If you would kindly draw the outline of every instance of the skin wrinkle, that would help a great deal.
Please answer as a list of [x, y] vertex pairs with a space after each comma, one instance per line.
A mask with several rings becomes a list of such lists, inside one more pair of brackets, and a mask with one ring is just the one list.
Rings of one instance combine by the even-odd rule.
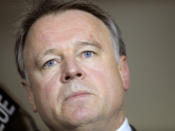
[[[108, 129], [112, 131], [116, 129], [120, 126], [124, 119], [123, 103], [124, 99], [124, 90], [122, 80], [120, 75], [121, 71], [116, 61], [110, 33], [109, 31], [103, 23], [95, 17], [86, 12], [74, 10], [64, 12], [60, 15], [54, 15], [50, 14], [39, 19], [31, 28], [26, 40], [26, 46], [24, 52], [25, 61], [27, 70], [32, 87], [29, 91], [34, 96], [33, 100], [30, 99], [33, 109], [36, 107], [41, 117], [50, 128], [54, 130], [58, 129], [63, 130], [63, 125], [68, 125], [71, 127], [77, 127], [73, 129], [86, 131], [93, 129], [96, 131], [102, 131]], [[45, 70], [39, 70], [34, 63], [36, 63], [38, 56], [50, 49], [54, 49], [58, 51], [57, 56], [63, 56], [62, 64], [57, 63], [52, 67]], [[77, 48], [77, 44], [81, 41], [91, 42], [94, 41], [101, 46], [101, 49], [97, 50], [97, 55], [86, 59], [77, 55], [82, 50]], [[66, 97], [70, 95], [76, 90], [80, 90], [80, 86], [86, 91], [92, 93], [92, 96], [76, 98], [70, 101], [65, 101]], [[66, 74], [74, 76], [71, 81], [63, 81]], [[79, 25], [78, 29], [70, 23], [79, 21]], [[73, 74], [75, 74], [79, 72], [82, 74], [82, 79]], [[65, 31], [62, 27], [66, 26], [70, 29]], [[39, 36], [44, 33], [44, 40]], [[108, 126], [98, 126], [103, 124], [107, 123]], [[83, 45], [82, 49], [87, 47]], [[56, 31], [60, 29], [59, 33]]]
[[[37, 58], [36, 63], [40, 68], [44, 62], [42, 62], [43, 60], [46, 61], [48, 60], [44, 60], [50, 58], [51, 56], [56, 57], [59, 63], [60, 63], [64, 60], [63, 56], [65, 55], [58, 53], [61, 52], [53, 48], [52, 50], [52, 48], [50, 49], [49, 49], [40, 54], [38, 54], [40, 55], [35, 58]], [[91, 47], [90, 51], [92, 49], [100, 49], [98, 50], [102, 49], [99, 43], [98, 43], [94, 41], [90, 43], [91, 42], [79, 41], [81, 42], [76, 42], [77, 44], [76, 43], [75, 47], [76, 45], [75, 50], [79, 50], [82, 48], [89, 47]], [[76, 52], [78, 51], [74, 51]]]
[[[45, 28], [47, 29], [37, 31], [41, 33], [40, 34], [34, 34], [30, 39], [40, 39], [42, 43], [50, 43], [50, 48], [51, 47], [53, 46], [53, 48], [55, 47], [54, 44], [55, 44], [54, 42], [52, 43], [51, 44], [50, 41], [54, 41], [54, 39], [52, 39], [52, 36], [55, 36], [51, 33], [59, 33], [59, 31], [53, 31], [52, 28], [51, 29], [49, 25], [48, 27]], [[64, 17], [62, 17], [63, 20], [61, 21], [63, 21], [65, 26], [62, 26], [62, 30], [64, 30], [61, 32], [67, 31], [72, 32], [74, 32], [69, 29], [66, 29], [69, 27], [65, 25], [67, 25], [67, 23], [65, 21]], [[86, 33], [87, 32], [84, 32], [84, 36], [85, 38], [90, 36], [88, 35], [90, 34], [87, 34], [93, 30], [91, 30]], [[52, 15], [55, 16], [57, 14], [53, 14], [51, 15], [45, 16], [44, 16], [41, 18], [48, 17], [48, 20], [51, 16], [52, 18]], [[53, 23], [52, 21], [52, 26], [53, 26], [60, 23], [61, 25], [62, 23], [56, 21], [56, 22]], [[106, 27], [101, 21], [99, 22], [97, 23], [99, 24]], [[87, 25], [82, 25], [84, 26], [88, 29], [89, 29], [88, 26], [90, 25], [85, 24]], [[59, 39], [60, 39], [60, 44], [61, 43], [62, 43], [61, 40], [62, 41], [61, 38], [59, 38], [59, 36], [58, 34], [57, 37]], [[36, 47], [34, 47], [38, 44], [36, 43], [33, 48], [33, 50], [38, 48]], [[36, 31], [36, 29], [34, 28], [32, 28], [33, 32], [35, 33]], [[95, 41], [97, 41], [99, 43], [97, 38], [94, 36]], [[59, 13], [60, 17], [65, 13]], [[64, 40], [64, 39], [68, 39], [70, 37], [66, 38], [65, 37], [64, 35], [63, 42]], [[73, 39], [72, 42], [73, 43], [77, 40], [75, 39]], [[88, 20], [87, 20], [91, 25], [92, 22]], [[96, 26], [98, 26], [97, 24], [94, 28], [94, 30], [96, 30]], [[107, 28], [107, 30], [108, 34], [105, 35], [109, 35], [109, 32]], [[42, 48], [45, 49], [45, 48], [44, 44]], [[80, 16], [83, 17], [85, 20], [85, 17], [84, 16]], [[39, 21], [36, 21], [36, 25], [37, 23]], [[72, 26], [70, 25], [74, 26], [74, 24], [69, 25]], [[96, 35], [100, 35], [99, 33]], [[102, 37], [104, 36], [100, 36], [98, 37]], [[49, 42], [48, 39], [45, 38], [49, 38]], [[26, 41], [26, 45], [27, 47], [27, 43]], [[30, 33], [31, 28], [29, 31]], [[110, 39], [112, 40], [111, 36]], [[73, 23], [73, 21], [70, 22]], [[101, 30], [98, 31], [101, 32]], [[93, 36], [91, 35], [90, 35], [91, 37]], [[69, 18], [72, 19], [74, 18]], [[81, 35], [81, 30], [80, 33]], [[46, 34], [48, 35], [43, 35]], [[38, 56], [33, 56], [36, 57]], [[88, 37], [87, 39], [89, 39]], [[63, 44], [61, 44], [63, 45], [65, 44]], [[26, 46], [25, 48], [27, 48]], [[25, 51], [25, 49], [23, 50]], [[27, 53], [23, 53], [25, 54]], [[28, 54], [30, 54], [29, 52]], [[50, 31], [47, 31], [48, 30]], [[76, 31], [77, 33], [77, 30]]]
[[[110, 29], [111, 38], [113, 42], [114, 50], [115, 48], [115, 53], [116, 61], [119, 62], [119, 47], [118, 36], [120, 33], [116, 30], [116, 26], [115, 26], [113, 21], [109, 18], [109, 20], [107, 17], [108, 21], [107, 19], [109, 26], [105, 25], [108, 29], [111, 28], [113, 29]], [[21, 77], [24, 77], [24, 79], [29, 76], [25, 76], [27, 75], [26, 71], [24, 67], [25, 67], [25, 63], [23, 57], [24, 54], [22, 53], [18, 50], [19, 55], [17, 56], [23, 60], [18, 60], [19, 66], [21, 74], [22, 75], [24, 72], [24, 76]], [[65, 12], [64, 10], [60, 10], [62, 11], [57, 11], [50, 14], [55, 15], [61, 14]], [[33, 24], [37, 21], [37, 19], [35, 20]], [[75, 10], [73, 9], [67, 9], [70, 10]], [[48, 16], [46, 15], [48, 14], [44, 15], [44, 16]], [[103, 22], [106, 20], [102, 20]], [[41, 17], [43, 17], [42, 15]], [[24, 23], [25, 25], [25, 22]], [[30, 31], [30, 28], [29, 29]], [[28, 31], [27, 32], [28, 34]]]

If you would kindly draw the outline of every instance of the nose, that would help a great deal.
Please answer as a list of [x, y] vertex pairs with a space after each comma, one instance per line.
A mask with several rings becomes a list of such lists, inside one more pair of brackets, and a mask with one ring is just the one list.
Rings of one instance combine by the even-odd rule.
[[84, 79], [85, 75], [85, 72], [80, 68], [82, 67], [78, 67], [80, 66], [74, 61], [68, 61], [70, 62], [66, 62], [63, 66], [63, 68], [61, 76], [61, 81], [64, 83], [70, 82], [72, 80], [76, 79], [80, 79], [80, 80]]

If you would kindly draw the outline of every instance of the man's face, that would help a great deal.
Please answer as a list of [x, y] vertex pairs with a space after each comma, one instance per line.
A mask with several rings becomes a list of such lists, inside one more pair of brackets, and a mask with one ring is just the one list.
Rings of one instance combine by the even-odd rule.
[[114, 51], [111, 38], [110, 33], [106, 26], [98, 19], [90, 14], [82, 11], [74, 10], [70, 10], [62, 13], [50, 14], [41, 18], [34, 23], [30, 29], [26, 39], [26, 43], [24, 51], [24, 59], [26, 71], [29, 78], [30, 84], [24, 80], [29, 100], [32, 105], [33, 110], [38, 111], [44, 121], [51, 127], [55, 128], [58, 126], [60, 129], [63, 125], [76, 126], [83, 124], [94, 123], [98, 121], [109, 120], [111, 119], [116, 120], [116, 118], [122, 122], [123, 116], [123, 97], [124, 89], [121, 77], [122, 73], [120, 63], [117, 64], [114, 54]]

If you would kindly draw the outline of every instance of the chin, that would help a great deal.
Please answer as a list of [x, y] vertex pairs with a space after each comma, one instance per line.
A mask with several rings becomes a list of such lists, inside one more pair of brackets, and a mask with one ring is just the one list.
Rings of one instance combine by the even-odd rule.
[[[89, 124], [93, 122], [95, 121], [93, 120], [96, 120], [99, 115], [97, 114], [99, 113], [98, 110], [100, 109], [96, 108], [88, 107], [87, 105], [85, 106], [86, 105], [82, 105], [77, 107], [71, 108], [69, 108], [69, 111], [64, 112], [64, 117], [67, 122], [68, 123], [73, 126], [80, 126], [85, 124]], [[95, 107], [94, 105], [93, 107]]]
[[75, 115], [74, 113], [72, 119], [73, 117], [72, 122], [73, 123], [76, 125], [81, 124], [86, 124], [90, 123], [95, 120], [98, 115], [97, 116], [97, 112], [91, 111], [88, 110], [88, 111], [85, 109], [81, 109], [77, 111], [76, 110]]

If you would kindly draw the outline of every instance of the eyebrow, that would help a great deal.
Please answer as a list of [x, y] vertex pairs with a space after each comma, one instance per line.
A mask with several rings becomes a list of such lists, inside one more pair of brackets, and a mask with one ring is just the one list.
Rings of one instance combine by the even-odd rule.
[[101, 44], [96, 41], [89, 41], [91, 42], [85, 41], [80, 41], [76, 44], [78, 47], [89, 46], [93, 46], [99, 49], [103, 49], [102, 48]]
[[[99, 49], [102, 49], [102, 46], [100, 45], [101, 44], [96, 41], [91, 41], [93, 42], [89, 41], [91, 42], [85, 41], [79, 41], [75, 43], [72, 43], [76, 45], [76, 48], [80, 48], [86, 46], [92, 46]], [[55, 54], [56, 55], [57, 54], [58, 56], [59, 52], [57, 49], [52, 48], [47, 50], [46, 51], [38, 56], [39, 61], [42, 57], [43, 57], [50, 54]]]
[[58, 51], [56, 49], [52, 48], [47, 50], [45, 52], [39, 56], [40, 57], [47, 56], [45, 55], [52, 54], [58, 54]]
[[36, 65], [40, 65], [40, 60], [42, 60], [42, 58], [50, 54], [56, 54], [54, 55], [58, 54], [58, 51], [56, 49], [52, 48], [50, 49], [49, 49], [44, 52], [40, 54], [35, 58], [37, 58], [35, 63]]

